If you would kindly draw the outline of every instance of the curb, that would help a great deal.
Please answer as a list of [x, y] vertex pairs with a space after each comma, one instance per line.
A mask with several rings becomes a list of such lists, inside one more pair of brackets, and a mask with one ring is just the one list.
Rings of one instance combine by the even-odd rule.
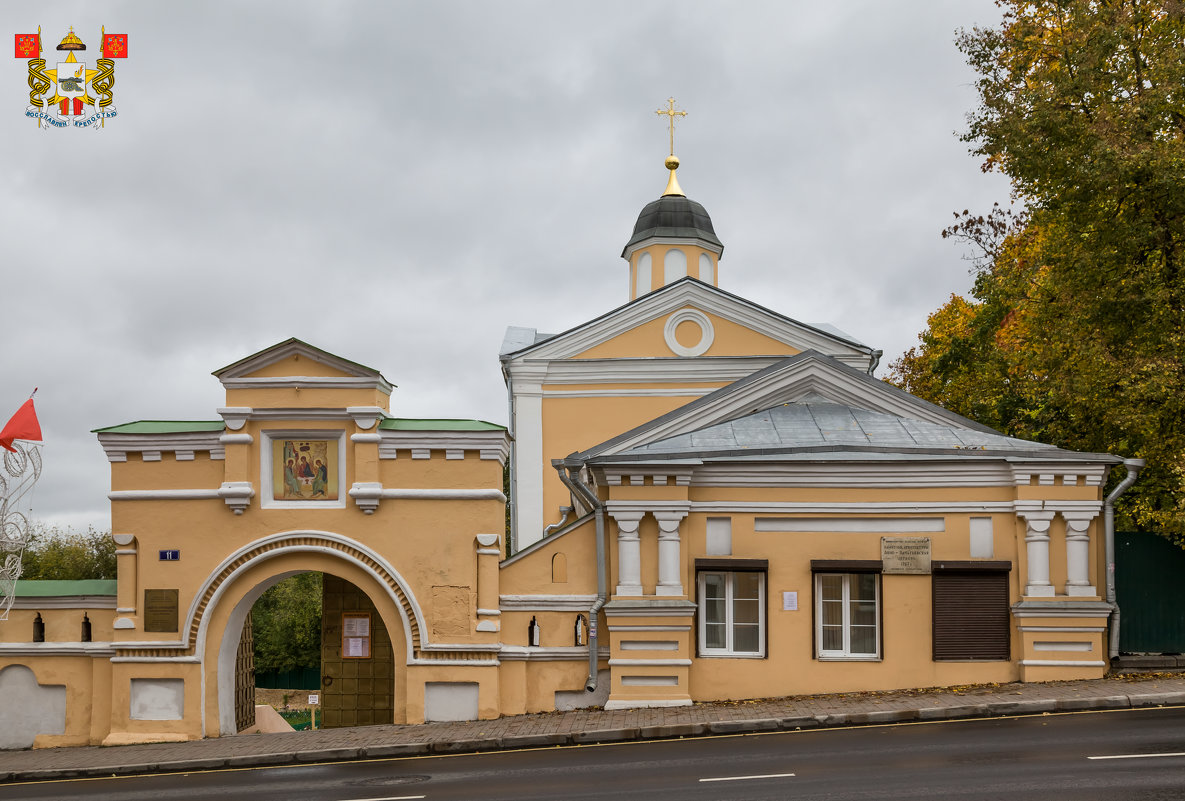
[[1185, 692], [1123, 694], [1085, 698], [1000, 701], [942, 707], [931, 707], [774, 718], [766, 718], [589, 730], [580, 732], [530, 734], [322, 749], [99, 766], [7, 771], [0, 772], [0, 782], [27, 781], [113, 776], [141, 773], [177, 773], [236, 767], [262, 767], [381, 758], [485, 752], [523, 748], [671, 739], [726, 734], [751, 734], [917, 721], [936, 721], [1031, 715], [1092, 710], [1127, 709], [1185, 705]]

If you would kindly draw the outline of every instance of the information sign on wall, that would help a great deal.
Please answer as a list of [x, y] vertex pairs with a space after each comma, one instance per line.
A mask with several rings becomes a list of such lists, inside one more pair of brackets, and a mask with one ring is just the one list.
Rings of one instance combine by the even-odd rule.
[[342, 658], [371, 658], [371, 641], [370, 614], [365, 612], [347, 612], [342, 614]]
[[178, 632], [178, 625], [179, 589], [144, 589], [144, 632]]
[[881, 547], [882, 569], [883, 574], [907, 574], [922, 575], [931, 573], [931, 541], [929, 537], [881, 537]]

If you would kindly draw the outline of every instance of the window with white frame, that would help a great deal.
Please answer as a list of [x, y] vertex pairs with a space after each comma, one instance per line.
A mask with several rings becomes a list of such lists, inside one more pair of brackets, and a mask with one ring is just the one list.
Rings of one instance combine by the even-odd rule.
[[878, 573], [864, 572], [860, 573], [815, 573], [816, 623], [817, 656], [822, 659], [876, 659], [880, 657], [879, 623], [880, 619], [879, 597], [880, 577]]
[[698, 630], [699, 656], [735, 656], [762, 657], [765, 653], [765, 573], [757, 571], [739, 571], [711, 570], [698, 573], [699, 623]]

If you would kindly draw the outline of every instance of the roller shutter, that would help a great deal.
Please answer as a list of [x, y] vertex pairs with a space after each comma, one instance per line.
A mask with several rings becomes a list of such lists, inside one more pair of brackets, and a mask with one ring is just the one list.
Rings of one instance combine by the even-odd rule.
[[1004, 570], [935, 570], [932, 575], [933, 599], [933, 657], [935, 661], [968, 660], [1008, 660], [1010, 656], [1010, 626], [1008, 572]]

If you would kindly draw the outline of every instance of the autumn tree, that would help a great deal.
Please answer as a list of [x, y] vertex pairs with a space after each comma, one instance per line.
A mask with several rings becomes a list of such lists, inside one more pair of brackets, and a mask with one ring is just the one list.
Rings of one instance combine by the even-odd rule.
[[1120, 506], [1121, 524], [1159, 531], [1185, 544], [1185, 281], [1181, 269], [1185, 231], [1185, 3], [1167, 0], [997, 0], [1004, 14], [1000, 26], [960, 32], [957, 43], [978, 75], [979, 106], [970, 113], [964, 139], [983, 160], [983, 170], [1006, 173], [1012, 183], [1015, 212], [998, 208], [983, 216], [964, 211], [944, 233], [976, 248], [975, 277], [969, 300], [957, 295], [932, 315], [918, 345], [893, 364], [891, 380], [914, 393], [1011, 434], [1074, 449], [1146, 457], [1148, 466]]

